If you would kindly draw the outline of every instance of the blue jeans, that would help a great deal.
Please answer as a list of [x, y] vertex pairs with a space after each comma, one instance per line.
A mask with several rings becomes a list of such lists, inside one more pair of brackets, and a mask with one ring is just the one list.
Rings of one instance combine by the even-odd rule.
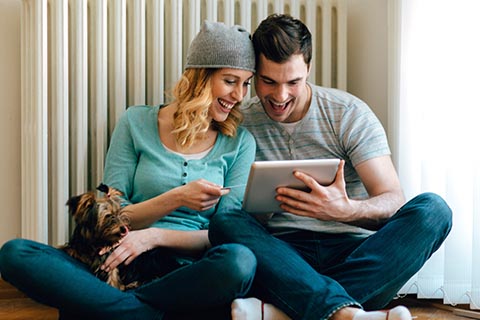
[[209, 237], [212, 244], [216, 245], [224, 243], [240, 243], [251, 249], [257, 258], [257, 271], [253, 286], [256, 295], [280, 308], [293, 319], [327, 319], [335, 312], [345, 306], [361, 306], [366, 309], [380, 309], [386, 306], [402, 287], [424, 264], [427, 260], [441, 245], [451, 229], [452, 214], [450, 209], [443, 199], [433, 193], [426, 193], [418, 196], [407, 203], [375, 233], [365, 238], [356, 237], [349, 234], [331, 234], [297, 230], [292, 233], [274, 236], [254, 218], [245, 212], [235, 212], [215, 215], [209, 226]]
[[200, 312], [210, 309], [228, 307], [233, 299], [244, 296], [250, 289], [256, 269], [256, 259], [252, 252], [245, 247], [237, 244], [229, 244], [212, 248], [200, 259], [136, 289], [123, 292], [96, 278], [85, 265], [72, 258], [59, 249], [33, 241], [21, 239], [14, 239], [4, 244], [0, 252], [0, 272], [2, 277], [32, 298], [42, 303], [59, 309], [61, 319], [143, 319], [163, 319], [165, 312], [187, 309]]

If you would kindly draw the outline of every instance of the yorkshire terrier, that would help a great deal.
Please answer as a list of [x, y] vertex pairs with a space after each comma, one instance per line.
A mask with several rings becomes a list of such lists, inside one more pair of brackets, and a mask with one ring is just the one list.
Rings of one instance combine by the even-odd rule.
[[66, 203], [69, 208], [69, 212], [74, 218], [76, 224], [68, 243], [62, 248], [67, 254], [89, 266], [90, 270], [100, 279], [121, 290], [127, 289], [118, 268], [105, 272], [99, 268], [105, 261], [109, 254], [100, 255], [99, 251], [106, 248], [112, 250], [119, 244], [120, 240], [128, 234], [129, 228], [129, 220], [122, 209], [120, 203], [121, 192], [104, 184], [100, 184], [97, 189], [106, 195], [102, 198], [97, 198], [94, 192], [89, 192], [76, 196], [71, 197]]
[[[76, 224], [68, 243], [61, 247], [67, 254], [87, 265], [93, 274], [110, 285], [121, 290], [133, 289], [143, 284], [177, 269], [180, 265], [170, 251], [163, 249], [156, 249], [145, 252], [138, 257], [127, 266], [123, 264], [107, 272], [100, 268], [112, 251], [118, 246], [120, 242], [128, 233], [130, 228], [128, 216], [121, 206], [121, 192], [102, 183], [96, 188], [106, 195], [102, 198], [97, 198], [94, 192], [89, 192], [76, 196], [71, 197], [66, 203], [69, 208], [69, 212], [73, 217]], [[103, 249], [107, 249], [107, 253], [102, 255], [98, 253]]]

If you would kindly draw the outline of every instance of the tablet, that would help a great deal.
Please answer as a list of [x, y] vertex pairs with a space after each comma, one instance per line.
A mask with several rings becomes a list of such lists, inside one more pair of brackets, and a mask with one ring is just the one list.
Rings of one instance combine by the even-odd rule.
[[243, 209], [254, 214], [278, 212], [284, 211], [279, 207], [280, 202], [275, 199], [276, 192], [276, 188], [283, 186], [300, 189], [308, 189], [302, 182], [294, 177], [293, 172], [300, 171], [309, 174], [322, 185], [329, 185], [334, 181], [340, 159], [311, 159], [309, 160], [295, 160], [273, 161], [255, 161], [251, 166], [243, 203]]

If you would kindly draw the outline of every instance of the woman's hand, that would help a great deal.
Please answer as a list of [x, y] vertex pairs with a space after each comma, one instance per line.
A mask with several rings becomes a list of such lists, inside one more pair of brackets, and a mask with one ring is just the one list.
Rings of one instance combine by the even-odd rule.
[[229, 189], [224, 189], [220, 186], [216, 184], [203, 179], [199, 179], [191, 182], [185, 185], [178, 188], [182, 188], [182, 197], [181, 202], [183, 207], [184, 206], [197, 211], [204, 211], [209, 209], [215, 206], [220, 200], [221, 196], [225, 195], [229, 193]]
[[[153, 243], [154, 238], [153, 235], [154, 229], [150, 228], [146, 229], [131, 231], [122, 239], [120, 243], [109, 256], [101, 267], [102, 270], [108, 272], [123, 263], [127, 265], [133, 261], [137, 257], [141, 254], [155, 247]], [[105, 254], [107, 250], [101, 250], [99, 255]]]
[[[102, 270], [108, 272], [123, 263], [126, 265], [130, 264], [133, 260], [146, 251], [159, 247], [171, 248], [173, 250], [192, 256], [198, 256], [204, 253], [204, 251], [210, 247], [207, 230], [186, 231], [180, 230], [174, 230], [158, 228], [148, 228], [129, 232], [122, 240], [115, 250], [109, 256], [101, 267]], [[100, 255], [107, 253], [110, 250], [106, 248], [100, 251]]]
[[177, 187], [155, 197], [145, 201], [129, 205], [125, 209], [130, 219], [130, 227], [135, 230], [147, 228], [160, 219], [181, 207], [187, 207], [193, 210], [200, 211], [208, 210], [217, 204], [222, 196], [228, 194], [229, 190], [223, 188], [216, 184], [203, 179], [199, 179], [182, 186]]

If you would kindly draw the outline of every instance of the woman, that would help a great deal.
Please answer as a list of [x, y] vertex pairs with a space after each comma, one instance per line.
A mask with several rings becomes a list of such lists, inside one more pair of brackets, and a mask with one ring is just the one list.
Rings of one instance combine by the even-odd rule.
[[255, 143], [251, 134], [239, 125], [242, 117], [237, 107], [247, 92], [255, 67], [254, 51], [249, 34], [238, 26], [229, 28], [222, 24], [206, 22], [190, 46], [185, 71], [174, 90], [174, 100], [170, 105], [153, 107], [143, 106], [130, 107], [116, 125], [106, 159], [104, 183], [124, 193], [123, 203], [130, 219], [132, 229], [108, 258], [102, 268], [108, 270], [122, 264], [128, 265], [144, 252], [162, 259], [175, 259], [178, 268], [136, 289], [122, 292], [97, 279], [82, 264], [55, 248], [27, 240], [17, 239], [6, 243], [0, 252], [0, 269], [2, 277], [36, 300], [59, 309], [61, 318], [144, 319], [160, 319], [168, 311], [214, 309], [229, 305], [234, 299], [245, 296], [249, 289], [255, 273], [256, 259], [250, 250], [236, 243], [210, 248], [207, 232], [210, 217], [221, 208], [240, 208], [244, 188], [227, 188], [246, 184], [247, 174], [255, 155]]

